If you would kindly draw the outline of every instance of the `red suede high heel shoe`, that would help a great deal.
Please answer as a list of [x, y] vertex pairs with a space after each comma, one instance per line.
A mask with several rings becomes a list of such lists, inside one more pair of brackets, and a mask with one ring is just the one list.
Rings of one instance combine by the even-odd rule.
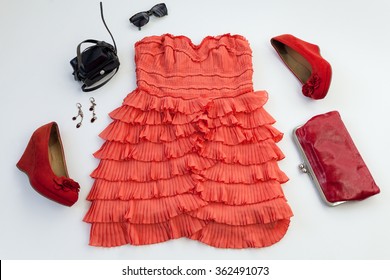
[[64, 205], [71, 206], [77, 201], [80, 187], [78, 183], [69, 178], [65, 160], [62, 143], [57, 123], [52, 122], [38, 128], [33, 134], [21, 158], [16, 166], [28, 176], [31, 186], [39, 193], [47, 198]]
[[331, 65], [321, 56], [319, 46], [304, 41], [289, 34], [284, 34], [271, 39], [271, 43], [283, 61], [288, 67], [292, 73], [296, 76], [303, 86], [302, 89], [302, 93], [306, 96], [315, 99], [322, 99], [326, 96], [330, 86], [332, 74]]

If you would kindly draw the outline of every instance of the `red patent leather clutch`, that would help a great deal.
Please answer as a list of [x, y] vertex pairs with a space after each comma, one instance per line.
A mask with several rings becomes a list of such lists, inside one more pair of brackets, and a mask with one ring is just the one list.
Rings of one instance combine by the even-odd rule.
[[327, 113], [315, 116], [303, 125], [294, 130], [295, 139], [302, 152], [305, 159], [305, 164], [300, 165], [302, 171], [309, 173], [313, 179], [324, 199], [328, 204], [334, 206], [347, 201], [362, 200], [371, 196], [379, 193], [380, 191], [356, 147], [339, 114], [336, 110]]

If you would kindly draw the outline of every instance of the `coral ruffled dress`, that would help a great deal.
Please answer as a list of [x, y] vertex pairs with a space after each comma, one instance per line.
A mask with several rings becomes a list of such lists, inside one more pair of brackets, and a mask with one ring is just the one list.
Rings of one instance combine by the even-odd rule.
[[276, 144], [282, 137], [281, 133], [272, 126], [275, 121], [263, 107], [269, 97], [265, 91], [254, 91], [252, 80], [252, 52], [246, 39], [241, 36], [228, 34], [217, 37], [207, 37], [198, 45], [194, 45], [188, 37], [166, 35], [147, 37], [136, 43], [136, 70], [138, 87], [124, 99], [122, 106], [110, 113], [113, 122], [99, 135], [106, 141], [94, 155], [102, 161], [90, 176], [96, 179], [87, 199], [93, 203], [83, 220], [91, 224], [90, 245], [108, 247], [130, 244], [135, 245], [151, 244], [182, 237], [187, 237], [216, 247], [229, 248], [264, 247], [279, 241], [286, 234], [292, 212], [284, 196], [281, 185], [289, 179], [279, 168], [278, 163], [284, 156]]

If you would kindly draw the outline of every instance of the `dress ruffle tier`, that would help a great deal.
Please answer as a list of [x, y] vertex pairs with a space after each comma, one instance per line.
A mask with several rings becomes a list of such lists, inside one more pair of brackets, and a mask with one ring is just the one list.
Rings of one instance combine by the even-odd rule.
[[281, 184], [289, 179], [280, 169], [277, 162], [285, 157], [277, 145], [284, 135], [272, 126], [276, 121], [263, 109], [269, 95], [264, 91], [254, 91], [252, 81], [252, 53], [246, 39], [241, 36], [228, 34], [217, 37], [207, 37], [198, 45], [194, 45], [188, 37], [166, 35], [147, 37], [136, 43], [136, 59], [137, 88], [125, 98], [122, 105], [110, 113], [113, 122], [99, 135], [105, 142], [94, 155], [101, 162], [91, 174], [95, 181], [87, 198], [92, 203], [83, 220], [91, 224], [90, 245], [108, 247], [130, 244], [135, 245], [151, 244], [182, 237], [187, 237], [216, 247], [231, 248], [263, 247], [272, 245], [284, 236], [288, 228], [292, 212], [284, 196]]

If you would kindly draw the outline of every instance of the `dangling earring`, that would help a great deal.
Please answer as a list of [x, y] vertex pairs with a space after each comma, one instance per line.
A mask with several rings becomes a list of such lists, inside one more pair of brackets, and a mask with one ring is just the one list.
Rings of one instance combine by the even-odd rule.
[[76, 104], [78, 109], [78, 114], [71, 119], [75, 121], [80, 115], [80, 119], [81, 118], [79, 123], [76, 124], [76, 128], [79, 128], [82, 124], [83, 118], [84, 114], [83, 116], [82, 105], [79, 103]]
[[97, 118], [95, 112], [95, 108], [96, 104], [94, 98], [92, 97], [90, 97], [91, 107], [90, 105], [89, 111], [92, 111], [92, 117], [90, 121], [91, 121], [92, 124]]

